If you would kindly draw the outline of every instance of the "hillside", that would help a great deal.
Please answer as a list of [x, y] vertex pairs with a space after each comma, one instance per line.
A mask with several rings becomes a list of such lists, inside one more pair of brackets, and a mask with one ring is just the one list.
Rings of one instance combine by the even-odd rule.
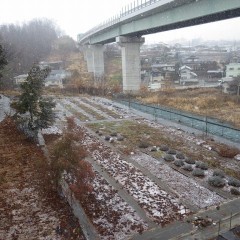
[[0, 123], [0, 213], [0, 239], [9, 240], [13, 240], [17, 239], [22, 240], [27, 239], [31, 240], [40, 239], [83, 239], [81, 231], [78, 222], [71, 212], [70, 207], [60, 198], [55, 190], [50, 187], [45, 169], [46, 165], [46, 160], [41, 150], [36, 144], [29, 142], [23, 134], [17, 130], [14, 122], [9, 117]]

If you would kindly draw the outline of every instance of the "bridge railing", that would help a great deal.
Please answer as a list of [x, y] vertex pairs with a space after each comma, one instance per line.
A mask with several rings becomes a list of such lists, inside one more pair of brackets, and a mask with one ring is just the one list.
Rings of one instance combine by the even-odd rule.
[[135, 1], [129, 4], [121, 9], [120, 13], [112, 17], [100, 24], [94, 27], [85, 33], [79, 36], [78, 37], [78, 41], [81, 41], [87, 38], [91, 35], [102, 30], [106, 28], [114, 25], [122, 21], [122, 18], [126, 19], [126, 17], [131, 15], [131, 14], [136, 12], [147, 7], [156, 3], [159, 2], [164, 1], [162, 0], [135, 0]]
[[157, 2], [161, 1], [163, 0], [137, 0], [132, 3], [128, 5], [123, 8], [122, 9], [120, 13], [120, 17], [123, 16], [125, 16], [129, 14], [133, 13], [137, 11], [153, 4]]

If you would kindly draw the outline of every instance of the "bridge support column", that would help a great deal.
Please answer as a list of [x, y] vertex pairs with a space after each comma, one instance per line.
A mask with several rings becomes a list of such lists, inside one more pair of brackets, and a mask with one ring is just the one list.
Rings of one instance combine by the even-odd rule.
[[116, 38], [117, 43], [121, 46], [122, 58], [122, 64], [123, 86], [123, 91], [126, 92], [132, 91], [136, 91], [140, 90], [141, 79], [140, 70], [140, 46], [144, 43], [145, 39], [141, 37], [126, 37], [120, 36]]
[[88, 72], [92, 72], [94, 73], [94, 77], [101, 77], [104, 73], [104, 57], [103, 52], [104, 46], [100, 44], [95, 44], [97, 45], [88, 45], [84, 50], [84, 57], [87, 62], [87, 64]]

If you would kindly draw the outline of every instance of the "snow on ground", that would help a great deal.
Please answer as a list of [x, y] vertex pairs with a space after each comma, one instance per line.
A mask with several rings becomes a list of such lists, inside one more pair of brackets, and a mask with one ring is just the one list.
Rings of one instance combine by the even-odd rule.
[[[147, 169], [154, 175], [160, 179], [170, 188], [174, 191], [179, 198], [171, 196], [170, 194], [163, 190], [155, 183], [130, 163], [125, 160], [117, 153], [99, 141], [99, 139], [88, 133], [86, 129], [82, 128], [85, 135], [81, 142], [87, 149], [90, 155], [98, 165], [99, 165], [127, 191], [145, 211], [148, 217], [157, 223], [163, 225], [178, 219], [181, 219], [190, 212], [181, 202], [186, 201], [201, 208], [210, 206], [221, 203], [224, 199], [215, 193], [200, 185], [201, 179], [196, 180], [188, 177], [176, 171], [167, 165], [145, 154], [132, 155], [132, 159]], [[97, 227], [103, 239], [109, 239], [110, 235], [114, 239], [126, 239], [127, 236], [132, 234], [142, 228], [146, 229], [147, 225], [143, 222], [129, 205], [121, 199], [112, 187], [108, 185], [104, 179], [97, 174], [94, 186], [94, 191], [95, 197], [99, 203], [99, 208], [104, 209], [105, 213], [107, 208], [108, 215], [104, 214], [97, 216], [92, 215], [93, 222]], [[184, 138], [184, 141], [190, 141], [199, 146], [199, 145], [209, 150], [209, 147], [204, 140], [167, 126], [167, 128], [160, 124], [154, 123], [148, 120], [140, 120], [140, 122], [149, 124], [152, 127], [161, 128], [168, 134], [172, 134]], [[69, 104], [69, 100], [63, 99], [57, 103], [58, 118], [57, 125], [59, 129], [63, 129], [66, 116], [75, 116], [66, 108]], [[130, 112], [121, 108], [117, 108], [111, 104], [99, 98], [96, 100], [91, 99], [89, 100], [119, 114], [124, 118], [134, 118], [137, 116]], [[115, 214], [114, 212], [120, 213], [118, 224], [114, 223], [115, 220], [108, 220], [110, 212]], [[212, 175], [212, 170], [207, 170], [205, 179]], [[131, 226], [136, 226], [136, 221], [140, 224], [136, 228]], [[94, 207], [88, 210], [94, 212]]]
[[96, 162], [104, 168], [110, 175], [116, 179], [139, 204], [146, 212], [149, 218], [153, 220], [157, 223], [163, 225], [177, 219], [181, 219], [187, 214], [188, 210], [183, 212], [184, 206], [180, 203], [178, 198], [175, 198], [163, 190], [155, 183], [146, 176], [139, 170], [125, 160], [121, 158], [118, 154], [114, 152], [108, 147], [99, 142], [99, 140], [89, 134], [90, 133], [85, 132], [85, 137], [82, 141], [82, 143], [87, 149], [89, 153]]
[[51, 126], [51, 127], [43, 129], [42, 130], [42, 134], [47, 134], [45, 135], [52, 134], [62, 134], [62, 130], [60, 129], [56, 126]]
[[101, 239], [114, 239], [118, 240], [122, 239], [126, 239], [135, 233], [147, 229], [147, 225], [137, 214], [129, 204], [128, 204], [120, 197], [115, 189], [107, 183], [108, 182], [104, 179], [96, 172], [96, 174], [93, 185], [93, 194], [96, 201], [90, 202], [89, 206], [87, 206], [88, 211], [92, 217], [93, 224], [96, 226], [101, 236]]
[[[59, 224], [59, 219], [55, 216], [56, 214], [50, 209], [43, 209], [40, 202], [38, 199], [39, 197], [36, 190], [27, 186], [20, 190], [15, 188], [9, 189], [8, 192], [9, 198], [7, 203], [10, 205], [14, 204], [15, 208], [12, 212], [12, 224], [5, 238], [6, 239], [14, 239], [11, 237], [16, 236], [16, 239], [24, 239], [25, 235], [31, 237], [30, 239], [61, 239], [56, 233], [55, 229]], [[38, 219], [37, 225], [33, 222], [31, 218], [32, 214], [37, 215]], [[47, 235], [47, 237], [43, 238], [44, 235]], [[22, 215], [27, 213], [29, 215]], [[24, 225], [29, 227], [23, 227]], [[49, 232], [46, 234], [47, 230]], [[21, 208], [18, 207], [21, 206]]]
[[163, 162], [157, 160], [148, 155], [142, 153], [142, 154], [135, 155], [131, 156], [132, 159], [147, 169], [154, 175], [163, 181], [172, 189], [178, 194], [181, 199], [185, 200], [198, 207], [202, 208], [221, 203], [224, 199], [215, 193], [206, 188], [202, 186], [197, 182], [193, 179], [189, 178], [182, 174], [174, 170]]
[[108, 100], [107, 100], [103, 98], [98, 97], [90, 100], [94, 101], [99, 104], [106, 108], [107, 108], [111, 111], [113, 111], [122, 116], [120, 118], [128, 119], [129, 118], [135, 118], [138, 116], [132, 112], [131, 109], [129, 109], [121, 108], [117, 106]]
[[81, 109], [81, 106], [78, 105], [82, 105], [89, 109], [91, 109], [101, 118], [110, 119], [114, 119], [113, 117], [107, 114], [103, 111], [102, 111], [95, 107], [95, 105], [91, 105], [89, 104], [94, 102], [90, 101], [88, 102], [86, 99], [88, 98], [73, 98], [75, 99], [71, 99], [69, 100]]
[[10, 99], [0, 94], [0, 122], [3, 121], [3, 120], [6, 116], [6, 114], [10, 114]]

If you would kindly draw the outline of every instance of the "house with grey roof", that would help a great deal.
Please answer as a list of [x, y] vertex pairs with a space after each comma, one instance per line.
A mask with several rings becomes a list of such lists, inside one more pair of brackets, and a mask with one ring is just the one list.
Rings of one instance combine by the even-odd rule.
[[65, 70], [51, 70], [48, 76], [45, 80], [45, 86], [48, 87], [56, 87], [63, 88], [63, 80], [71, 76], [71, 73]]

